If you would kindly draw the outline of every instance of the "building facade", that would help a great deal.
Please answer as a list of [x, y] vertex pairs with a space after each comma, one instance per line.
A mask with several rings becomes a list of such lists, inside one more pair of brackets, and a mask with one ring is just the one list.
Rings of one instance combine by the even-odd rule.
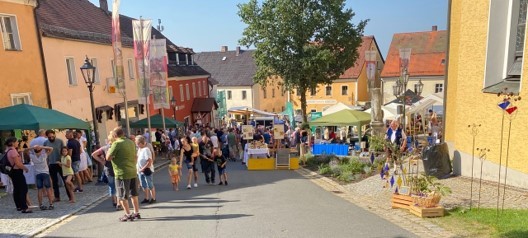
[[[474, 176], [479, 177], [481, 160], [477, 157], [473, 162], [472, 154], [478, 155], [477, 147], [489, 149], [483, 161], [483, 179], [498, 181], [500, 175], [503, 183], [507, 164], [507, 184], [528, 189], [528, 165], [526, 161], [528, 154], [524, 141], [527, 132], [526, 121], [528, 121], [528, 95], [524, 81], [528, 79], [528, 63], [522, 60], [527, 51], [525, 34], [526, 30], [526, 15], [528, 4], [526, 0], [517, 1], [511, 0], [490, 0], [486, 1], [451, 1], [449, 30], [450, 34], [448, 75], [447, 79], [445, 140], [449, 145], [455, 172], [470, 177], [474, 162]], [[496, 95], [505, 88], [516, 95], [521, 96], [522, 100], [518, 101], [511, 100], [511, 105], [505, 107], [508, 111], [503, 110], [497, 105], [503, 102], [503, 98]], [[471, 127], [474, 124], [478, 126], [478, 134], [473, 137]], [[473, 147], [474, 138], [477, 149]]]
[[[307, 113], [314, 112], [321, 112], [330, 107], [340, 102], [348, 106], [363, 106], [370, 98], [368, 92], [368, 81], [367, 77], [365, 51], [372, 51], [376, 52], [377, 69], [376, 77], [379, 77], [379, 70], [384, 67], [384, 60], [374, 36], [366, 36], [362, 38], [362, 43], [358, 48], [358, 58], [354, 66], [346, 70], [339, 78], [329, 85], [319, 85], [315, 88], [310, 90], [306, 93], [307, 105]], [[297, 91], [293, 91], [291, 97], [295, 110], [299, 111], [301, 109], [300, 96]]]
[[0, 63], [0, 82], [3, 82], [4, 86], [0, 88], [0, 107], [5, 107], [20, 104], [31, 104], [42, 107], [47, 108], [51, 107], [47, 87], [44, 63], [40, 46], [37, 27], [35, 23], [35, 9], [37, 5], [37, 0], [0, 0]]
[[443, 92], [445, 84], [445, 75], [447, 43], [447, 31], [438, 31], [436, 26], [433, 26], [431, 31], [424, 32], [402, 33], [394, 34], [381, 75], [382, 85], [382, 93], [383, 103], [385, 104], [396, 99], [393, 93], [393, 87], [397, 79], [401, 77], [402, 70], [400, 56], [400, 49], [406, 48], [411, 50], [410, 59], [408, 66], [409, 81], [406, 88], [415, 92], [420, 80], [423, 84], [423, 89], [421, 96], [425, 97], [433, 93]]

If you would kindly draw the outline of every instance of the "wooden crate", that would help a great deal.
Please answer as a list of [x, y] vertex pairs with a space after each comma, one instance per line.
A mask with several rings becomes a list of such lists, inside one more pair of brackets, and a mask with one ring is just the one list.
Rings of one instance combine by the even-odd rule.
[[409, 209], [409, 207], [414, 205], [414, 199], [409, 195], [393, 194], [391, 198], [391, 206], [392, 208], [396, 208]]
[[417, 216], [422, 218], [435, 217], [443, 217], [445, 209], [441, 206], [439, 206], [431, 208], [426, 208], [413, 205], [412, 204], [409, 208], [409, 211], [413, 214], [417, 215]]

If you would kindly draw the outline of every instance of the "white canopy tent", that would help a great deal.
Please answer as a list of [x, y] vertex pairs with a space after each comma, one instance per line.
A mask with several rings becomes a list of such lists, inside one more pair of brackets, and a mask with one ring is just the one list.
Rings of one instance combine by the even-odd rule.
[[322, 112], [323, 117], [324, 116], [337, 112], [341, 111], [345, 109], [350, 110], [362, 110], [362, 107], [352, 106], [339, 102], [329, 107]]
[[439, 108], [433, 106], [442, 106], [443, 104], [443, 99], [444, 95], [443, 91], [438, 93], [430, 94], [419, 101], [413, 104], [413, 105], [408, 112], [409, 114], [416, 113], [421, 113], [429, 109]]
[[[383, 112], [383, 120], [385, 121], [390, 120], [394, 120], [398, 118], [397, 110], [398, 109], [385, 106], [381, 106], [381, 108]], [[368, 109], [364, 111], [368, 113], [370, 114], [372, 110], [371, 108]]]
[[238, 107], [233, 107], [228, 109], [228, 111], [229, 113], [240, 114], [258, 116], [276, 116], [279, 114], [267, 112], [249, 107], [245, 106], [240, 106]]

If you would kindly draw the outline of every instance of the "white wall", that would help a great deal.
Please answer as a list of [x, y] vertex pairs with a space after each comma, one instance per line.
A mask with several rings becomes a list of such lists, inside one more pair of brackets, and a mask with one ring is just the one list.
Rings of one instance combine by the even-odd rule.
[[[227, 109], [229, 109], [233, 107], [243, 106], [254, 107], [253, 102], [253, 98], [254, 96], [252, 92], [252, 87], [250, 86], [239, 86], [225, 87], [219, 86], [217, 90], [218, 92], [221, 91], [226, 91], [225, 94], [226, 98], [226, 105]], [[246, 91], [247, 96], [245, 100], [242, 99], [242, 91]], [[231, 99], [228, 98], [228, 94], [227, 91], [230, 91], [231, 91], [232, 95]]]
[[[421, 96], [425, 97], [431, 94], [435, 93], [435, 84], [443, 84], [443, 90], [445, 91], [445, 76], [439, 76], [437, 77], [414, 77], [410, 78], [406, 88], [414, 91], [414, 85], [418, 83], [420, 79], [424, 85], [423, 90]], [[383, 105], [397, 98], [393, 94], [393, 87], [396, 78], [384, 78], [382, 84], [382, 89]]]

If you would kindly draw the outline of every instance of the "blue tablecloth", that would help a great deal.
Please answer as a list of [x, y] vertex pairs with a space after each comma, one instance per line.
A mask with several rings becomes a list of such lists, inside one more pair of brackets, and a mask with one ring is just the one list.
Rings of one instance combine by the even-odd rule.
[[312, 149], [312, 153], [315, 155], [328, 154], [334, 154], [340, 156], [347, 156], [348, 152], [349, 146], [345, 144], [314, 144]]

